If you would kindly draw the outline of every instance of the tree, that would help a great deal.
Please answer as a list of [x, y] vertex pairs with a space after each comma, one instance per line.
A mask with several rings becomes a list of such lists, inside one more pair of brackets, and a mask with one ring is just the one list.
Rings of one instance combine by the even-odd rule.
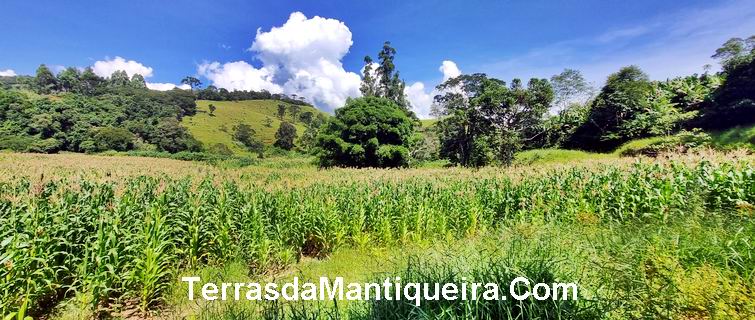
[[264, 144], [255, 137], [256, 133], [249, 125], [245, 124], [239, 124], [234, 127], [233, 139], [240, 143], [250, 151], [258, 153], [259, 156], [262, 157], [262, 153], [264, 149]]
[[[701, 127], [711, 129], [722, 129], [740, 125], [747, 125], [755, 123], [755, 35], [745, 40], [734, 38], [727, 41], [722, 47], [718, 49], [713, 57], [721, 59], [724, 70], [725, 80], [721, 86], [717, 87], [711, 96], [711, 101], [707, 101], [701, 109], [702, 114], [700, 118], [693, 122]], [[715, 79], [715, 77], [709, 77], [705, 79]]]
[[752, 60], [755, 55], [755, 34], [746, 39], [736, 38], [732, 38], [727, 41], [719, 48], [716, 51], [712, 58], [719, 59], [725, 71], [729, 71], [742, 64], [745, 64]]
[[266, 127], [270, 128], [272, 127], [272, 123], [273, 121], [270, 117], [266, 117], [264, 121], [263, 120], [263, 125]]
[[81, 75], [78, 69], [70, 67], [62, 71], [58, 76], [61, 91], [72, 92], [81, 92], [81, 86], [80, 81]]
[[310, 111], [306, 111], [306, 112], [300, 114], [299, 119], [300, 121], [306, 125], [308, 125], [312, 122], [314, 118], [314, 114]]
[[91, 67], [86, 67], [82, 73], [80, 78], [81, 92], [86, 95], [94, 95], [97, 89], [102, 86], [105, 81], [102, 77], [100, 77], [94, 73]]
[[173, 118], [162, 118], [159, 122], [155, 130], [155, 138], [152, 140], [159, 149], [165, 151], [172, 153], [185, 150], [192, 151], [201, 151], [201, 144], [189, 133], [187, 129], [180, 125], [177, 119]]
[[316, 150], [317, 144], [318, 128], [313, 125], [307, 125], [304, 131], [298, 140], [298, 145], [301, 149], [307, 153], [311, 153]]
[[53, 92], [57, 90], [58, 86], [58, 81], [54, 74], [52, 73], [46, 65], [41, 64], [36, 71], [35, 84], [37, 91], [42, 94], [48, 94]]
[[289, 150], [293, 149], [294, 145], [294, 141], [297, 137], [296, 128], [291, 123], [287, 122], [282, 122], [279, 127], [275, 135], [276, 140], [273, 145], [285, 150]]
[[124, 151], [130, 150], [134, 148], [134, 135], [126, 129], [110, 127], [105, 127], [94, 130], [92, 137], [92, 141], [96, 147], [96, 150], [86, 150], [92, 152], [109, 150]]
[[609, 151], [632, 138], [645, 136], [649, 134], [650, 123], [643, 121], [641, 115], [651, 108], [650, 101], [653, 87], [646, 74], [636, 66], [628, 66], [609, 76], [607, 82], [591, 105], [590, 111], [584, 124], [579, 127], [567, 143], [567, 147], [598, 151]]
[[190, 86], [192, 90], [192, 91], [201, 87], [202, 83], [200, 80], [195, 77], [191, 76], [187, 76], [181, 80], [181, 84], [185, 84]]
[[209, 110], [209, 114], [210, 116], [214, 116], [214, 111], [216, 110], [216, 106], [213, 104], [209, 104], [208, 106]]
[[139, 74], [135, 74], [131, 77], [130, 84], [132, 88], [141, 89], [146, 89], [146, 82], [143, 76]]
[[362, 96], [378, 96], [378, 88], [376, 76], [378, 70], [373, 70], [373, 59], [369, 56], [365, 56], [364, 59], [363, 76], [362, 81], [360, 87], [360, 91], [362, 94]]
[[550, 80], [555, 96], [554, 103], [557, 108], [556, 112], [564, 109], [569, 105], [573, 103], [583, 103], [591, 97], [593, 93], [593, 88], [587, 83], [582, 75], [578, 70], [570, 69], [566, 69], [559, 74], [552, 76]]
[[124, 87], [128, 86], [131, 82], [129, 81], [131, 81], [126, 71], [122, 70], [117, 70], [111, 74], [109, 81], [110, 85], [116, 87]]
[[278, 118], [282, 121], [283, 121], [286, 113], [286, 105], [284, 104], [280, 104], [278, 105], [277, 114]]
[[320, 165], [326, 167], [334, 166], [351, 167], [400, 167], [408, 165], [409, 159], [408, 149], [414, 129], [413, 119], [409, 118], [403, 109], [394, 102], [386, 98], [374, 97], [363, 97], [355, 99], [349, 99], [344, 107], [335, 110], [336, 115], [327, 122], [318, 136], [319, 157]]
[[292, 122], [294, 122], [298, 120], [298, 116], [301, 111], [301, 106], [297, 105], [289, 105], [289, 113], [292, 120]]
[[484, 74], [471, 74], [450, 79], [436, 88], [444, 94], [435, 97], [438, 113], [445, 117], [437, 124], [440, 143], [440, 155], [448, 159], [453, 163], [465, 166], [484, 166], [492, 163], [509, 164], [513, 159], [514, 153], [530, 140], [541, 133], [543, 118], [553, 98], [553, 91], [546, 79], [531, 79], [525, 89], [518, 79], [514, 79], [509, 88], [503, 81], [488, 77]]
[[373, 96], [386, 98], [394, 102], [408, 114], [411, 118], [416, 118], [413, 112], [404, 92], [405, 86], [405, 82], [400, 79], [399, 73], [396, 69], [394, 62], [396, 49], [391, 46], [390, 42], [386, 41], [383, 46], [382, 50], [378, 53], [378, 67], [373, 72], [373, 60], [368, 56], [364, 58], [365, 64], [362, 82], [360, 86], [360, 90], [365, 97]]

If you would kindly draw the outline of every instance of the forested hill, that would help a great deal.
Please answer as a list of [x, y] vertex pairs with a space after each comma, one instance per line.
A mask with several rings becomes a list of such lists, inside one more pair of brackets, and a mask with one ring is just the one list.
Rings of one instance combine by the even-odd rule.
[[[185, 125], [186, 118], [197, 115], [197, 98], [224, 100], [249, 99], [267, 99], [246, 103], [252, 109], [260, 106], [260, 110], [239, 109], [229, 110], [228, 108], [245, 104], [240, 102], [214, 101], [214, 105], [221, 107], [216, 116], [207, 110], [210, 102], [204, 101], [199, 104], [205, 108], [195, 119], [210, 119], [204, 124], [193, 127], [203, 139], [202, 128], [208, 128], [212, 131], [226, 127], [231, 130], [235, 124], [245, 123], [259, 129], [264, 141], [271, 145], [276, 129], [282, 120], [293, 122], [299, 130], [304, 131], [304, 124], [313, 120], [324, 121], [324, 115], [302, 99], [264, 92], [219, 90], [211, 86], [200, 90], [182, 90], [158, 91], [147, 89], [143, 76], [136, 74], [130, 77], [123, 71], [118, 71], [108, 78], [99, 77], [89, 68], [82, 71], [75, 68], [69, 68], [56, 75], [42, 64], [34, 77], [26, 76], [0, 77], [0, 150], [48, 153], [64, 151], [94, 153], [108, 150], [125, 151], [132, 150], [174, 152], [185, 151], [200, 152], [208, 149], [192, 135]], [[240, 142], [231, 140], [228, 144], [230, 148], [239, 149]], [[284, 117], [278, 117], [278, 105], [284, 108]], [[258, 141], [259, 137], [251, 130], [249, 139]], [[275, 128], [269, 127], [265, 121], [269, 115]], [[207, 139], [207, 143], [214, 144], [213, 139]], [[223, 121], [235, 118], [226, 125]], [[245, 115], [249, 112], [250, 118], [239, 117]], [[216, 123], [218, 128], [209, 128]]]

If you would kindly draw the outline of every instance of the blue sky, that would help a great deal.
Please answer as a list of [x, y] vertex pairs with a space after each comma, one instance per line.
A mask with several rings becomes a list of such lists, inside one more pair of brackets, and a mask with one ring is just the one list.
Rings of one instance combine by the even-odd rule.
[[592, 1], [358, 1], [7, 1], [1, 3], [0, 71], [9, 69], [18, 74], [31, 74], [41, 62], [56, 68], [60, 66], [90, 66], [101, 60], [104, 67], [127, 65], [149, 73], [148, 83], [177, 83], [184, 75], [198, 75], [207, 83], [223, 84], [231, 88], [265, 89], [308, 96], [323, 109], [331, 110], [354, 93], [355, 74], [359, 74], [364, 55], [374, 55], [385, 40], [390, 40], [398, 50], [397, 64], [402, 76], [413, 91], [408, 93], [419, 109], [427, 108], [433, 87], [443, 80], [444, 74], [438, 69], [443, 61], [452, 61], [463, 73], [484, 72], [507, 81], [512, 78], [549, 77], [566, 67], [580, 69], [589, 80], [599, 85], [607, 75], [624, 65], [638, 64], [656, 80], [701, 71], [704, 64], [716, 64], [709, 57], [718, 46], [731, 36], [747, 37], [755, 32], [755, 0], [709, 1]]

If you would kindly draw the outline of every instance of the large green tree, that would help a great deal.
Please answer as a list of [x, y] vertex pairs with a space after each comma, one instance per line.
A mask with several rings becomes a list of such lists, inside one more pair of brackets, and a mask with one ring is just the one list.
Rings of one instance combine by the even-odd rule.
[[546, 79], [531, 79], [525, 89], [517, 78], [508, 87], [503, 81], [488, 77], [484, 74], [471, 74], [450, 79], [436, 88], [443, 94], [436, 97], [437, 114], [444, 118], [437, 124], [440, 143], [440, 155], [453, 163], [465, 166], [482, 166], [495, 163], [508, 164], [513, 160], [513, 155], [537, 135], [541, 134], [540, 130], [543, 119], [553, 99], [553, 90]]
[[319, 156], [320, 165], [327, 167], [333, 166], [352, 167], [400, 167], [408, 165], [409, 161], [408, 147], [414, 130], [414, 123], [400, 106], [388, 98], [372, 97], [364, 97], [348, 100], [345, 106], [336, 110], [335, 116], [328, 121], [318, 136]]
[[650, 102], [653, 86], [645, 73], [638, 66], [628, 66], [609, 76], [607, 82], [593, 102], [586, 120], [576, 131], [567, 143], [568, 147], [591, 150], [607, 151], [632, 138], [644, 136], [649, 134], [649, 124], [642, 121], [642, 115], [651, 108]]

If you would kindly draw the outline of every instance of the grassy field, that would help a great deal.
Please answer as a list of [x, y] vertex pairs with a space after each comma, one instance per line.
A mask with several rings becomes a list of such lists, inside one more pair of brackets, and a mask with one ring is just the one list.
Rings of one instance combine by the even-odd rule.
[[[272, 145], [275, 140], [275, 133], [281, 122], [277, 115], [278, 106], [282, 102], [273, 100], [219, 101], [213, 101], [199, 100], [197, 104], [198, 113], [194, 116], [185, 118], [182, 122], [196, 138], [206, 146], [210, 146], [217, 143], [223, 143], [237, 153], [245, 153], [244, 149], [232, 140], [233, 127], [238, 124], [249, 124], [256, 132], [258, 137], [267, 145]], [[293, 123], [297, 129], [297, 134], [301, 134], [306, 127], [299, 121], [293, 121], [287, 109], [287, 113], [283, 120]], [[316, 114], [322, 112], [312, 107], [302, 106], [301, 112], [309, 111]], [[209, 113], [209, 104], [215, 105], [216, 109], [212, 116]], [[268, 118], [272, 120], [270, 127], [265, 126], [265, 121]]]
[[[63, 155], [0, 154], [0, 296], [3, 316], [20, 310], [35, 316], [70, 319], [110, 316], [125, 317], [224, 319], [315, 319], [404, 319], [408, 318], [573, 319], [751, 319], [755, 308], [755, 172], [753, 156], [742, 153], [671, 156], [662, 159], [605, 157], [589, 160], [584, 154], [553, 157], [571, 159], [569, 164], [554, 160], [504, 169], [427, 168], [396, 170], [317, 169], [304, 159], [267, 159], [255, 166], [230, 169], [192, 162], [148, 158]], [[564, 279], [580, 283], [580, 298], [577, 302], [503, 301], [480, 303], [428, 302], [419, 307], [397, 301], [295, 304], [187, 302], [180, 275], [200, 275], [209, 281], [284, 281], [293, 277], [343, 276], [356, 282], [379, 278], [385, 273], [419, 281], [458, 282], [463, 275], [504, 284], [519, 275], [541, 281]]]

